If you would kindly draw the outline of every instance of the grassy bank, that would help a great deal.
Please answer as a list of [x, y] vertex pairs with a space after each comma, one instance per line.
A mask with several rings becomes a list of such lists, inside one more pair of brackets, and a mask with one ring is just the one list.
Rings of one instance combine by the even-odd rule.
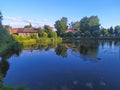
[[80, 38], [70, 37], [68, 38], [64, 38], [62, 39], [68, 41], [71, 40], [69, 41], [74, 40], [120, 40], [120, 37], [82, 37]]
[[30, 44], [41, 43], [45, 43], [58, 42], [62, 42], [62, 38], [56, 37], [58, 38], [42, 38], [44, 37], [40, 38], [32, 38], [28, 36], [23, 36], [25, 37], [21, 36], [13, 35], [13, 38], [18, 42], [24, 44]]
[[23, 87], [15, 87], [17, 88], [10, 86], [2, 86], [1, 85], [0, 90], [27, 90]]

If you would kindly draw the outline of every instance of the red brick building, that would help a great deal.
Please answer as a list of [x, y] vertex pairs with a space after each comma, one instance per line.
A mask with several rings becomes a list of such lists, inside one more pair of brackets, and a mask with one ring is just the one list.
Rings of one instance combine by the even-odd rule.
[[67, 29], [66, 32], [66, 33], [71, 32], [74, 34], [77, 32], [77, 29], [69, 28], [71, 29]]
[[38, 31], [36, 29], [30, 28], [10, 28], [9, 30], [10, 34], [15, 34], [21, 36], [31, 36], [35, 34], [36, 35], [38, 35]]

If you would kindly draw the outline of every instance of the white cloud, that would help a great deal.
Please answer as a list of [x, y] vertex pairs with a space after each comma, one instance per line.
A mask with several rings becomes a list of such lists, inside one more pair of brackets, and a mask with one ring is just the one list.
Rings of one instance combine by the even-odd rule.
[[21, 27], [22, 26], [23, 27], [27, 24], [31, 23], [33, 26], [38, 27], [45, 25], [48, 25], [53, 26], [54, 23], [48, 20], [49, 19], [38, 20], [25, 18], [19, 17], [18, 17], [5, 16], [2, 18], [6, 21], [5, 22], [4, 24], [8, 24], [12, 26], [13, 27]]

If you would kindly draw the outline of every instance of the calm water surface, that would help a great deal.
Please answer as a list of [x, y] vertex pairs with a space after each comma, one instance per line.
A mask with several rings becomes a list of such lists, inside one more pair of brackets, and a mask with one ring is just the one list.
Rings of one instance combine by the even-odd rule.
[[5, 64], [7, 69], [6, 68], [4, 73], [5, 75], [2, 83], [5, 85], [19, 86], [23, 86], [27, 88], [27, 90], [120, 90], [120, 42], [118, 41], [80, 41], [82, 42], [70, 43], [66, 43], [58, 44], [57, 46], [53, 47], [51, 45], [45, 46], [38, 46], [34, 48], [30, 47], [26, 49], [24, 49], [17, 55], [13, 55], [6, 61], [3, 62], [7, 64]]

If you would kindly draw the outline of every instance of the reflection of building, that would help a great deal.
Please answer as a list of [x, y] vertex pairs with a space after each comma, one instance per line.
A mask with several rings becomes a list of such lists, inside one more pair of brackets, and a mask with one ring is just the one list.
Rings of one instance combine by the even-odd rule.
[[10, 28], [9, 30], [10, 34], [15, 34], [21, 36], [27, 36], [38, 35], [38, 31], [36, 29], [30, 28]]
[[78, 31], [76, 30], [78, 29], [70, 28], [66, 30], [66, 33], [71, 32], [74, 34]]

